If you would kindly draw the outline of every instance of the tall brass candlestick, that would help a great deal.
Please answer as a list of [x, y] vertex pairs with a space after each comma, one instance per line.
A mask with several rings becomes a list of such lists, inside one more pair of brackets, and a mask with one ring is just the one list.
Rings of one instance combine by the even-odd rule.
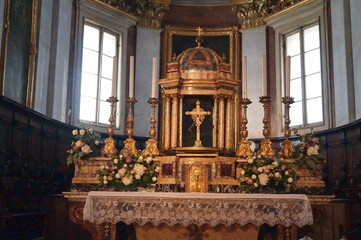
[[271, 144], [273, 143], [268, 139], [269, 131], [269, 105], [271, 101], [271, 97], [267, 96], [261, 96], [259, 102], [261, 102], [263, 104], [264, 112], [263, 123], [264, 125], [263, 130], [263, 134], [264, 138], [261, 142], [260, 148], [258, 152], [258, 153], [262, 153], [267, 155], [269, 156], [273, 156], [275, 155], [275, 151], [273, 150]]
[[133, 125], [134, 127], [133, 108], [135, 103], [137, 102], [135, 98], [129, 98], [125, 99], [125, 101], [128, 105], [128, 111], [127, 126], [127, 130], [126, 132], [128, 137], [124, 142], [124, 147], [121, 152], [123, 153], [124, 151], [131, 152], [135, 154], [138, 154], [139, 150], [135, 147], [136, 142], [133, 138], [134, 130]]
[[109, 120], [110, 123], [108, 129], [108, 133], [109, 137], [106, 139], [105, 140], [105, 144], [103, 148], [101, 150], [101, 154], [104, 156], [108, 157], [112, 157], [116, 155], [118, 151], [115, 146], [115, 141], [112, 137], [114, 133], [115, 111], [115, 105], [119, 100], [115, 97], [113, 96], [109, 98], [106, 101], [110, 103], [111, 108]]
[[282, 143], [282, 147], [280, 152], [278, 153], [284, 158], [291, 158], [294, 151], [293, 145], [292, 141], [289, 140], [290, 134], [291, 136], [291, 131], [289, 125], [291, 122], [289, 115], [289, 113], [290, 105], [294, 103], [294, 98], [289, 96], [287, 96], [282, 98], [282, 103], [285, 104], [285, 120], [284, 124], [285, 124], [284, 130], [284, 134], [285, 138], [284, 142]]
[[143, 152], [147, 155], [155, 156], [159, 155], [159, 150], [157, 145], [159, 141], [155, 140], [156, 132], [155, 122], [156, 123], [155, 113], [156, 103], [157, 105], [160, 101], [156, 98], [151, 98], [147, 101], [150, 105], [151, 103], [151, 111], [150, 124], [151, 124], [149, 132], [150, 138], [150, 139], [146, 141], [146, 148]]
[[240, 101], [242, 108], [243, 111], [241, 125], [241, 141], [238, 149], [236, 155], [240, 157], [244, 157], [244, 158], [253, 156], [253, 152], [250, 147], [251, 143], [247, 140], [248, 135], [247, 124], [248, 123], [247, 116], [247, 111], [248, 105], [252, 103], [249, 98], [242, 98]]

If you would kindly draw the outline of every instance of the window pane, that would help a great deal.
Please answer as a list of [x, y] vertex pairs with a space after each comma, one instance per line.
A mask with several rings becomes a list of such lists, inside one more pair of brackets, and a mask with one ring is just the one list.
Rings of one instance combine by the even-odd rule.
[[80, 119], [83, 120], [93, 122], [95, 122], [96, 110], [96, 99], [91, 98], [87, 97], [81, 96], [80, 105]]
[[85, 48], [92, 49], [90, 50], [98, 51], [99, 49], [99, 36], [100, 32], [99, 29], [92, 27], [88, 25], [85, 25], [84, 27], [83, 46]]
[[302, 99], [302, 93], [301, 78], [297, 78], [299, 79], [291, 80], [290, 85], [290, 93], [292, 97], [294, 97], [295, 102], [303, 100]]
[[290, 126], [295, 126], [302, 125], [303, 123], [303, 115], [302, 106], [302, 102], [295, 102], [295, 103], [291, 105], [290, 112], [290, 119], [291, 121]]
[[291, 69], [290, 78], [293, 79], [301, 77], [301, 66], [300, 55], [296, 55], [298, 56], [295, 56], [291, 58], [290, 67]]
[[111, 95], [111, 93], [112, 81], [107, 79], [102, 78], [101, 83], [101, 100], [105, 100], [104, 101], [108, 99]]
[[83, 56], [82, 71], [88, 72], [89, 73], [98, 74], [98, 53], [94, 51], [86, 49], [83, 48]]
[[319, 30], [319, 26], [317, 25], [312, 27], [311, 27], [304, 30], [304, 50], [307, 51], [320, 47]]
[[111, 57], [115, 56], [116, 54], [116, 36], [112, 35], [108, 33], [104, 33], [103, 44], [103, 54], [105, 54]]
[[308, 75], [313, 73], [320, 72], [320, 53], [319, 49], [316, 49], [309, 52], [305, 53], [305, 74]]
[[113, 63], [113, 58], [105, 55], [103, 55], [102, 58], [102, 77], [110, 79], [112, 79]]
[[86, 96], [94, 98], [96, 98], [97, 94], [97, 75], [91, 74], [84, 72], [82, 72], [81, 90], [81, 94], [82, 96]]
[[323, 114], [322, 99], [320, 96], [319, 98], [311, 99], [312, 100], [307, 100], [307, 120], [308, 124], [314, 123], [317, 122], [322, 122], [323, 120]]
[[99, 118], [99, 123], [108, 124], [109, 124], [110, 110], [110, 103], [102, 101], [100, 101]]
[[319, 73], [317, 73], [306, 77], [306, 98], [308, 99], [322, 96], [322, 91], [321, 78], [321, 74]]
[[300, 40], [299, 33], [296, 33], [287, 37], [286, 38], [286, 44], [287, 48], [286, 51], [286, 55], [294, 56], [295, 55], [300, 54]]

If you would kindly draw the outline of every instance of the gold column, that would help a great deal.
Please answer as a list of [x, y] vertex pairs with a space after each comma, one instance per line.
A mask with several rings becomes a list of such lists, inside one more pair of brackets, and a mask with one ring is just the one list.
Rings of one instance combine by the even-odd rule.
[[178, 142], [178, 146], [181, 147], [182, 147], [182, 139], [183, 123], [183, 96], [181, 95], [179, 95], [179, 132], [178, 136], [179, 136]]
[[218, 147], [220, 148], [224, 148], [224, 95], [219, 95], [219, 101], [218, 118]]
[[101, 153], [103, 156], [110, 157], [114, 157], [118, 152], [118, 151], [115, 146], [115, 141], [112, 137], [114, 133], [115, 112], [115, 104], [120, 100], [116, 99], [118, 98], [113, 96], [109, 98], [105, 101], [109, 102], [111, 107], [109, 121], [108, 133], [109, 137], [105, 139], [105, 144], [103, 148], [101, 149]]
[[213, 117], [213, 130], [212, 135], [213, 139], [212, 143], [212, 147], [217, 147], [217, 121], [218, 105], [218, 96], [214, 96], [214, 100]]
[[178, 112], [178, 94], [172, 94], [172, 110], [171, 123], [172, 121], [171, 130], [171, 148], [173, 148], [177, 147], [177, 143], [178, 125], [178, 116], [177, 118]]
[[164, 115], [165, 113], [164, 126], [165, 124], [164, 132], [163, 137], [164, 135], [164, 147], [165, 149], [169, 149], [170, 145], [170, 113], [171, 115], [170, 108], [170, 97], [169, 95], [165, 95], [165, 110]]
[[159, 155], [158, 142], [159, 141], [155, 140], [156, 133], [156, 129], [155, 124], [156, 123], [155, 112], [156, 104], [160, 103], [158, 102], [160, 101], [156, 98], [150, 98], [148, 101], [149, 104], [151, 104], [151, 112], [150, 123], [151, 125], [149, 130], [150, 140], [149, 138], [146, 142], [146, 148], [143, 152], [147, 155], [155, 156]]
[[239, 99], [239, 95], [238, 90], [237, 90], [234, 95], [233, 110], [234, 110], [233, 114], [233, 118], [234, 120], [232, 126], [234, 126], [234, 130], [233, 132], [234, 136], [234, 140], [233, 145], [235, 149], [239, 141], [240, 125], [240, 112], [241, 112], [240, 108]]
[[231, 147], [231, 98], [232, 100], [231, 96], [227, 96], [226, 101], [226, 123], [225, 140], [225, 147], [226, 149], [230, 149]]
[[259, 102], [263, 103], [264, 112], [263, 125], [264, 123], [263, 132], [264, 139], [262, 139], [258, 153], [264, 153], [271, 156], [275, 155], [275, 151], [272, 148], [272, 144], [271, 140], [268, 139], [269, 131], [269, 105], [271, 102], [271, 97], [267, 96], [261, 96]]
[[236, 155], [243, 158], [252, 157], [253, 153], [253, 152], [250, 148], [251, 143], [247, 140], [248, 133], [247, 126], [248, 121], [247, 118], [247, 105], [251, 104], [252, 103], [249, 98], [242, 98], [240, 101], [243, 111], [242, 110], [241, 133], [241, 141], [237, 150]]

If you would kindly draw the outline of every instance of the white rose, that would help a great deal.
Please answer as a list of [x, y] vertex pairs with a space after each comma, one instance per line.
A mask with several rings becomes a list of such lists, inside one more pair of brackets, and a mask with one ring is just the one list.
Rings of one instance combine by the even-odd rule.
[[152, 157], [147, 157], [146, 161], [148, 164], [153, 160]]
[[119, 179], [121, 177], [119, 173], [118, 172], [115, 176], [115, 178]]
[[84, 145], [81, 149], [83, 153], [87, 154], [87, 155], [91, 153], [92, 151], [89, 145]]
[[119, 158], [122, 159], [123, 157], [122, 153], [121, 155], [120, 153]]
[[155, 168], [155, 172], [160, 172], [161, 168], [159, 166]]
[[280, 178], [281, 176], [279, 172], [276, 172], [275, 175], [276, 178]]
[[72, 132], [72, 136], [73, 134], [74, 136], [78, 134], [78, 130], [76, 129], [75, 128]]
[[138, 160], [141, 161], [143, 161], [144, 157], [143, 159], [143, 156], [139, 156]]
[[99, 145], [100, 142], [97, 140], [95, 140], [95, 145]]
[[118, 159], [114, 159], [113, 161], [116, 165], [118, 163]]
[[84, 135], [85, 134], [85, 130], [84, 129], [80, 129], [79, 132], [80, 135]]
[[252, 164], [254, 162], [253, 158], [250, 158], [246, 161], [250, 164]]
[[87, 130], [91, 133], [93, 133], [93, 129], [91, 128], [90, 128]]
[[256, 179], [257, 177], [257, 176], [253, 174], [251, 177], [252, 179]]
[[269, 179], [269, 176], [267, 174], [263, 173], [259, 175], [260, 183], [260, 184], [264, 186], [268, 183]]
[[253, 186], [258, 187], [258, 184], [256, 183], [253, 184], [255, 185]]
[[289, 182], [287, 183], [292, 183], [293, 182], [293, 178], [289, 177], [287, 181]]
[[285, 171], [285, 174], [286, 176], [290, 174], [289, 173], [288, 171]]
[[126, 173], [126, 169], [124, 168], [118, 170], [118, 175], [119, 173], [120, 177], [123, 177], [125, 174]]
[[102, 170], [106, 167], [103, 165], [101, 165], [100, 168]]
[[140, 175], [135, 175], [135, 177], [138, 181], [141, 177]]
[[106, 180], [107, 178], [107, 176], [103, 176], [103, 180]]
[[122, 179], [122, 182], [125, 184], [123, 185], [128, 185], [132, 183], [133, 179], [133, 177], [134, 176], [130, 175], [125, 177]]
[[263, 172], [264, 168], [263, 170], [263, 167], [259, 167], [257, 170], [259, 171], [257, 172], [261, 172], [259, 173]]
[[243, 170], [239, 173], [241, 173], [241, 175], [245, 175], [245, 170]]
[[75, 146], [80, 147], [81, 147], [82, 143], [83, 145], [82, 141], [79, 140], [75, 142]]
[[109, 181], [105, 180], [102, 182], [106, 185], [108, 182]]
[[140, 175], [140, 176], [144, 174], [144, 166], [140, 164], [135, 164], [133, 170], [136, 174], [136, 175]]
[[157, 180], [157, 177], [153, 177], [152, 180], [154, 182], [158, 181]]
[[273, 166], [278, 167], [279, 166], [278, 161], [274, 161], [273, 163], [272, 161], [272, 165], [275, 165]]
[[313, 155], [317, 155], [318, 153], [318, 148], [312, 146], [308, 148], [307, 151], [307, 155], [310, 155], [308, 156]]
[[127, 164], [124, 164], [123, 167], [126, 168], [127, 166]]
[[109, 165], [108, 167], [106, 164], [105, 169], [109, 169]]

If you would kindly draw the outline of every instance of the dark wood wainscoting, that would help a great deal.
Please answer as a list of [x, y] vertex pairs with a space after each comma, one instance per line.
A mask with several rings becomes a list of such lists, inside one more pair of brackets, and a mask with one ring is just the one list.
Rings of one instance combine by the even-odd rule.
[[[69, 191], [74, 171], [73, 167], [67, 165], [67, 151], [72, 140], [71, 132], [74, 127], [52, 119], [23, 106], [4, 97], [0, 97], [0, 240], [17, 240], [34, 239], [42, 236], [45, 228], [45, 224], [49, 219], [49, 215], [53, 205], [53, 199], [52, 195], [60, 193], [64, 191]], [[138, 149], [144, 149], [147, 138], [140, 138], [135, 137]], [[115, 136], [119, 150], [121, 148], [126, 136]], [[62, 214], [67, 216], [66, 210]]]

